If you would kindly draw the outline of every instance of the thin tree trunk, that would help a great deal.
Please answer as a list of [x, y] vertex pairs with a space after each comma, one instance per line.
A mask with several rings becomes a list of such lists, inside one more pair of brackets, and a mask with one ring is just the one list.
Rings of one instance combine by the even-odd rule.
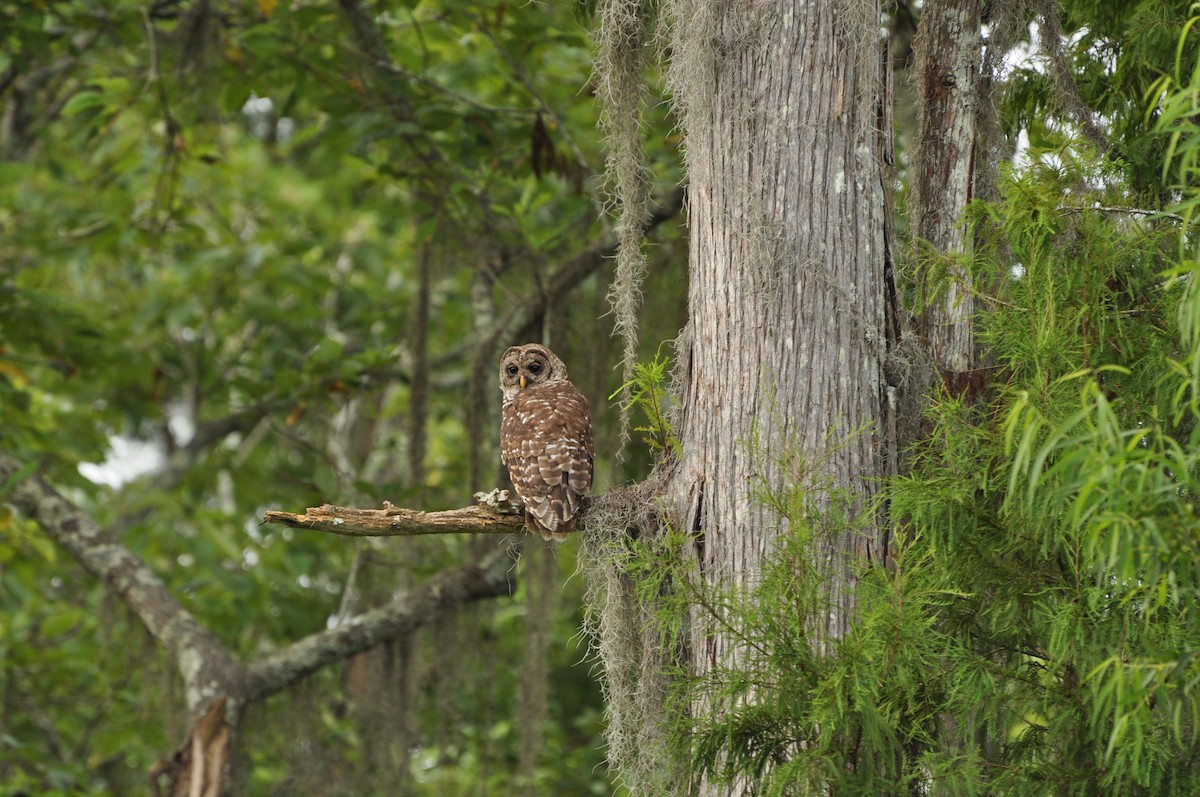
[[[744, 587], [753, 583], [763, 560], [787, 529], [757, 495], [804, 482], [821, 494], [831, 487], [853, 494], [858, 510], [867, 511], [885, 467], [885, 276], [882, 105], [887, 100], [878, 39], [879, 3], [734, 2], [679, 0], [674, 4], [675, 34], [672, 77], [686, 135], [689, 194], [691, 320], [682, 354], [688, 364], [677, 431], [683, 449], [668, 491], [677, 520], [696, 532], [699, 566], [707, 584]], [[830, 522], [816, 549], [828, 603], [812, 630], [821, 640], [841, 637], [852, 624], [855, 608], [855, 565], [885, 556], [884, 531], [869, 515], [865, 527]], [[699, 675], [737, 660], [736, 642], [720, 629], [709, 629], [693, 640], [692, 665]], [[749, 793], [749, 787], [701, 784], [701, 795]]]
[[431, 260], [442, 252], [432, 242], [425, 242], [421, 246], [417, 261], [417, 291], [413, 306], [413, 316], [411, 321], [410, 344], [412, 356], [412, 371], [409, 392], [408, 452], [409, 456], [409, 485], [417, 490], [415, 505], [423, 507], [425, 476], [425, 458], [427, 445], [428, 407], [430, 376], [428, 341], [431, 271]]
[[[975, 370], [974, 321], [974, 285], [970, 274], [952, 262], [954, 258], [970, 253], [971, 245], [962, 217], [974, 191], [980, 120], [978, 112], [982, 74], [981, 0], [926, 0], [914, 43], [915, 79], [917, 83], [916, 131], [910, 172], [911, 189], [907, 212], [917, 257], [942, 258], [948, 264], [946, 293], [924, 310], [919, 319], [919, 333], [942, 385], [953, 394], [983, 390], [982, 375]], [[968, 736], [960, 727], [960, 722], [971, 723], [971, 719], [946, 714], [941, 718], [940, 729], [946, 747], [967, 756]], [[920, 784], [938, 795], [946, 794], [945, 788], [936, 784]], [[926, 271], [941, 278], [940, 270]]]
[[[915, 244], [930, 256], [952, 257], [969, 251], [961, 216], [972, 196], [976, 154], [978, 90], [982, 43], [980, 29], [981, 0], [929, 0], [924, 7], [914, 47], [915, 78], [918, 82], [917, 127], [911, 166], [910, 226]], [[959, 266], [950, 264], [945, 294], [922, 314], [919, 331], [947, 387], [955, 393], [965, 389], [975, 359], [972, 323], [974, 300], [970, 276]]]
[[555, 599], [559, 592], [555, 551], [542, 541], [528, 539], [523, 543], [522, 558], [526, 595], [524, 646], [517, 700], [518, 736], [518, 756], [513, 789], [514, 794], [535, 797], [540, 793], [537, 782], [537, 768], [545, 747], [550, 671], [549, 644], [554, 617]]

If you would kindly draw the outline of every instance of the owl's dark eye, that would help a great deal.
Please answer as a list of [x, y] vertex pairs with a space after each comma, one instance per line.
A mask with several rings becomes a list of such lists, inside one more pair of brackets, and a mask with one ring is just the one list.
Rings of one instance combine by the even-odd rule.
[[541, 363], [535, 362], [529, 365], [529, 371], [535, 375], [541, 372], [543, 367]]
[[519, 368], [515, 365], [509, 365], [507, 368], [507, 373], [510, 375], [517, 375]]

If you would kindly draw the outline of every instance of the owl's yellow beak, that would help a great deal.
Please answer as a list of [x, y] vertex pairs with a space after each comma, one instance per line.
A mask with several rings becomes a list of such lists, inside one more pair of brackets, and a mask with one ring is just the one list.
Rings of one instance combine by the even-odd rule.
[[521, 374], [519, 378], [520, 389], [524, 389], [526, 385], [526, 378], [525, 374]]

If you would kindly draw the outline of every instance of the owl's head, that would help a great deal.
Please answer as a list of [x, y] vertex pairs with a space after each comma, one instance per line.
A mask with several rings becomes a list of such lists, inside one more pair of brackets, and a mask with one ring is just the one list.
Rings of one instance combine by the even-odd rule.
[[509, 402], [522, 390], [547, 384], [553, 382], [566, 380], [567, 376], [566, 368], [562, 360], [547, 348], [539, 344], [527, 344], [509, 348], [500, 359], [500, 384], [505, 403]]

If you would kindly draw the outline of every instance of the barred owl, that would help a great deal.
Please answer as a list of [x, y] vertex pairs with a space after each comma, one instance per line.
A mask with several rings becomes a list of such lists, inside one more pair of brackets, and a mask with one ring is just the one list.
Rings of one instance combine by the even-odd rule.
[[501, 456], [516, 491], [524, 503], [526, 528], [548, 540], [562, 541], [574, 530], [582, 498], [593, 482], [594, 443], [588, 401], [568, 380], [564, 363], [547, 348], [537, 343], [509, 348], [500, 360], [500, 384], [503, 395], [503, 406], [500, 442]]

